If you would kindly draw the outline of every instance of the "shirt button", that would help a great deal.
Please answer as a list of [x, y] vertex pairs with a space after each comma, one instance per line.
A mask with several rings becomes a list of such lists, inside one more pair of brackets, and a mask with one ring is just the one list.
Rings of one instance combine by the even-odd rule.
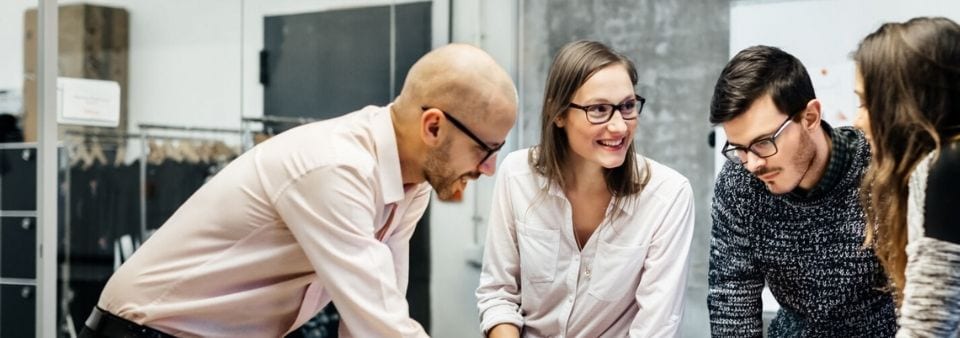
[[590, 269], [586, 269], [585, 274], [585, 275], [588, 280], [591, 276], [591, 271]]

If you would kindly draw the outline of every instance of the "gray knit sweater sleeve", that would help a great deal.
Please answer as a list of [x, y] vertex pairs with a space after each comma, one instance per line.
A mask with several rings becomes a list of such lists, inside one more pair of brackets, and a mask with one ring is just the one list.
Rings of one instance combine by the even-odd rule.
[[753, 255], [755, 242], [750, 236], [754, 233], [750, 222], [746, 222], [738, 212], [743, 206], [737, 205], [729, 192], [738, 188], [729, 186], [729, 180], [718, 180], [715, 190], [712, 212], [713, 223], [710, 256], [708, 305], [709, 309], [712, 337], [762, 337], [762, 311], [761, 294], [764, 284], [764, 275]]
[[900, 329], [897, 334], [896, 338], [927, 337], [958, 337], [958, 327], [960, 327], [960, 245], [928, 237], [923, 237], [912, 244], [917, 244], [916, 249], [909, 254], [906, 274], [907, 278], [904, 293], [904, 298], [899, 319]]
[[960, 245], [957, 238], [956, 206], [960, 196], [960, 150], [947, 147], [939, 160], [933, 163], [934, 154], [928, 155], [915, 169], [909, 180], [908, 220], [909, 241], [906, 249], [908, 258], [905, 274], [904, 298], [899, 317], [901, 328], [897, 334], [897, 338], [918, 337], [959, 337], [960, 329]]

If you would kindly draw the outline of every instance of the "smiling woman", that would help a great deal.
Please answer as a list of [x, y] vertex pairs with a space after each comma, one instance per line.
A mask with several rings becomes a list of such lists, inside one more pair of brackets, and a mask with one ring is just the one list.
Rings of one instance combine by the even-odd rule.
[[542, 111], [541, 140], [538, 146], [513, 152], [504, 159], [495, 186], [480, 284], [477, 293], [483, 332], [491, 337], [517, 337], [522, 330], [525, 336], [542, 337], [620, 336], [667, 337], [678, 335], [683, 308], [688, 254], [694, 225], [692, 188], [686, 178], [673, 170], [635, 152], [633, 140], [645, 99], [633, 91], [638, 78], [633, 62], [598, 42], [577, 41], [560, 48], [550, 69]]

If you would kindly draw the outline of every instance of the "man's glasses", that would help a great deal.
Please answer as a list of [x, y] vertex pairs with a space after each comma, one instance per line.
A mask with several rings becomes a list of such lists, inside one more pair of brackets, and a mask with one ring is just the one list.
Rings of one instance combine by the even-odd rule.
[[640, 114], [645, 103], [645, 98], [635, 94], [634, 98], [628, 100], [616, 105], [612, 104], [597, 104], [582, 106], [573, 103], [569, 103], [569, 107], [583, 110], [586, 114], [587, 120], [592, 124], [602, 124], [608, 122], [612, 117], [615, 111], [619, 111], [624, 120], [629, 120], [636, 119]]
[[[440, 110], [447, 119], [458, 129], [469, 137], [476, 143], [486, 151], [486, 154], [478, 164], [478, 166], [482, 164], [497, 152], [503, 147], [505, 143], [501, 143], [498, 147], [491, 147], [482, 140], [472, 132], [462, 123], [452, 116], [446, 112], [442, 110]], [[426, 111], [432, 107], [422, 107], [422, 110]]]
[[767, 158], [775, 155], [778, 151], [775, 141], [778, 136], [784, 131], [786, 127], [792, 120], [793, 116], [789, 116], [778, 128], [772, 136], [760, 139], [753, 142], [747, 147], [733, 146], [728, 143], [726, 143], [721, 153], [731, 161], [738, 161], [742, 165], [747, 163], [748, 159], [748, 152], [751, 152], [760, 158]]

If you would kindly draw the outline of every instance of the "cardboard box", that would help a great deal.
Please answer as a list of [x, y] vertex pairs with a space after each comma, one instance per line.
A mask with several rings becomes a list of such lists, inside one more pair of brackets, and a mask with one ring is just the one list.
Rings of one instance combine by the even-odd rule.
[[[85, 4], [73, 4], [59, 6], [58, 76], [65, 77], [118, 81], [121, 91], [120, 127], [108, 129], [125, 131], [127, 127], [127, 95], [129, 36], [129, 14], [125, 9]], [[23, 126], [25, 141], [32, 142], [37, 140], [37, 88], [36, 77], [38, 49], [37, 9], [30, 9], [25, 13], [24, 24], [24, 80], [23, 95], [24, 103]]]

